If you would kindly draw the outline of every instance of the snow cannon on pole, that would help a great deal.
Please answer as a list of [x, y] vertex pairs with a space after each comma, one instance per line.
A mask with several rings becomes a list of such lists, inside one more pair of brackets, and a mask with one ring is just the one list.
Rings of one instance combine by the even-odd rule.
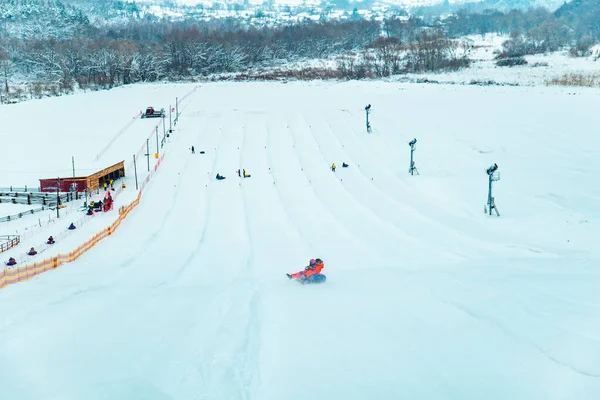
[[418, 171], [415, 165], [415, 163], [413, 159], [413, 154], [416, 148], [416, 144], [417, 140], [415, 137], [413, 140], [408, 143], [410, 147], [410, 160], [409, 173], [412, 175], [416, 174], [419, 175]]
[[371, 133], [372, 130], [371, 127], [369, 120], [369, 115], [371, 111], [371, 104], [367, 104], [369, 105], [365, 106], [366, 118], [366, 125], [367, 133]]
[[488, 176], [488, 194], [487, 205], [483, 210], [490, 215], [492, 215], [492, 211], [493, 209], [497, 216], [500, 216], [497, 208], [495, 204], [495, 200], [492, 194], [492, 182], [500, 180], [500, 175], [498, 171], [498, 165], [495, 163], [487, 169], [486, 172]]

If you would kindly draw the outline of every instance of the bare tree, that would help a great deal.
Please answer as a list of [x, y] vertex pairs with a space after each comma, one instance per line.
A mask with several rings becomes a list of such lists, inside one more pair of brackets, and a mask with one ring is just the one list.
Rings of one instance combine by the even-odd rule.
[[414, 72], [431, 71], [446, 69], [454, 70], [463, 67], [468, 66], [470, 60], [465, 56], [460, 56], [457, 51], [458, 49], [458, 43], [445, 37], [442, 31], [435, 29], [434, 30], [424, 31], [418, 35], [415, 42], [411, 43], [407, 59], [407, 69]]
[[365, 48], [373, 50], [374, 62], [373, 61], [374, 73], [378, 76], [387, 76], [399, 73], [401, 69], [401, 62], [403, 53], [402, 51], [400, 39], [393, 37], [387, 38], [379, 37]]
[[3, 103], [4, 98], [8, 99], [9, 93], [8, 75], [11, 65], [11, 61], [8, 55], [4, 50], [0, 50], [0, 75], [2, 73], [4, 93], [5, 93], [3, 97], [0, 91], [0, 103]]

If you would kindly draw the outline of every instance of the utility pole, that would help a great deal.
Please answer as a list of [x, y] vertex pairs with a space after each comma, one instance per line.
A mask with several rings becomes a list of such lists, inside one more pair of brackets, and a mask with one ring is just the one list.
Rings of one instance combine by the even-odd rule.
[[169, 124], [170, 128], [169, 129], [169, 133], [172, 133], [172, 118], [171, 114], [172, 110], [172, 106], [170, 104], [169, 109], [169, 117], [170, 121]]
[[73, 177], [75, 177], [75, 167], [74, 160], [74, 156], [72, 156], [72, 163], [73, 173]]
[[138, 190], [138, 181], [137, 174], [136, 157], [134, 153], [133, 157], [134, 167], [135, 174], [136, 190]]
[[57, 218], [60, 218], [59, 212], [60, 198], [60, 178], [57, 178], [57, 203], [56, 208], [57, 214]]
[[159, 142], [158, 135], [159, 127], [157, 124], [156, 129], [156, 152], [158, 155], [159, 151]]
[[164, 143], [166, 139], [166, 133], [165, 122], [165, 118], [164, 114], [162, 118], [163, 128], [163, 145], [164, 147]]
[[150, 167], [149, 158], [150, 155], [149, 150], [149, 139], [147, 139], [147, 153], [144, 155], [147, 156], [148, 173], [150, 171]]
[[178, 99], [176, 96], [176, 113], [175, 124], [177, 123], [179, 115], [178, 108]]

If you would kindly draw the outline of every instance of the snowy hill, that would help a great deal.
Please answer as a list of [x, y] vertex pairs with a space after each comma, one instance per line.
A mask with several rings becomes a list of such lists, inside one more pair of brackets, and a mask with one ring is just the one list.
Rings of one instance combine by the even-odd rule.
[[[23, 38], [33, 38], [49, 36], [58, 37], [67, 37], [79, 34], [91, 34], [90, 26], [103, 26], [107, 24], [125, 24], [131, 21], [140, 20], [155, 21], [162, 18], [178, 20], [190, 18], [200, 20], [227, 18], [233, 18], [247, 24], [261, 12], [269, 11], [269, 18], [262, 23], [286, 23], [291, 15], [315, 16], [319, 18], [326, 15], [329, 20], [346, 19], [355, 8], [362, 18], [382, 19], [392, 11], [409, 10], [413, 7], [430, 6], [443, 6], [447, 3], [437, 0], [413, 0], [399, 1], [395, 0], [371, 1], [287, 1], [283, 0], [246, 2], [189, 0], [172, 1], [146, 0], [131, 2], [116, 0], [97, 1], [93, 0], [10, 0], [0, 3], [0, 38], [4, 36]], [[523, 9], [531, 7], [544, 6], [553, 10], [563, 4], [563, 0], [484, 0], [482, 1], [455, 1], [446, 4], [454, 10], [464, 6], [476, 9], [492, 8], [507, 11], [514, 8]]]
[[[224, 8], [227, 4], [252, 5], [261, 5], [290, 6], [320, 6], [328, 4], [332, 4], [338, 7], [347, 8], [351, 7], [366, 8], [383, 5], [392, 6], [403, 6], [412, 7], [433, 5], [447, 3], [453, 5], [476, 3], [490, 0], [336, 0], [332, 1], [310, 0], [260, 0], [246, 1], [242, 0], [234, 1], [229, 0], [220, 2]], [[491, 0], [501, 5], [510, 5], [517, 8], [540, 6], [546, 6], [550, 8], [555, 8], [563, 4], [564, 0]], [[198, 6], [211, 7], [215, 4], [219, 4], [219, 1], [207, 0], [176, 0], [171, 3], [187, 6]], [[141, 0], [137, 3], [152, 3], [157, 0]], [[72, 2], [78, 0], [69, 0]]]
[[32, 0], [10, 0], [0, 3], [0, 38], [4, 36], [23, 38], [39, 38], [72, 36], [78, 34], [84, 34], [89, 26], [89, 19], [79, 8], [64, 4], [57, 0], [44, 2]]
[[[410, 79], [409, 74], [420, 74], [420, 80], [440, 72], [453, 71], [435, 81], [448, 81], [450, 75], [473, 75], [491, 82], [518, 71], [511, 83], [529, 83], [528, 75], [536, 75], [536, 83], [553, 81], [565, 72], [596, 69], [597, 54], [590, 50], [600, 38], [596, 24], [600, 15], [599, 3], [589, 0], [567, 3], [555, 12], [541, 9], [519, 10], [505, 13], [484, 11], [485, 5], [508, 7], [514, 3], [493, 1], [472, 3], [471, 12], [460, 12], [455, 3], [413, 10], [387, 8], [373, 2], [363, 2], [352, 10], [346, 8], [347, 2], [313, 6], [304, 3], [296, 7], [281, 7], [270, 1], [264, 8], [254, 3], [204, 6], [167, 3], [82, 2], [73, 0], [66, 5], [56, 0], [45, 3], [41, 0], [12, 0], [3, 4], [0, 25], [0, 104], [89, 90], [97, 90], [139, 82], [228, 79], [359, 79], [394, 76], [399, 79]], [[484, 39], [491, 34], [508, 39], [509, 33], [517, 35], [507, 46], [483, 44], [487, 53], [484, 73], [480, 70], [481, 60], [471, 56], [483, 49], [471, 47], [473, 34], [479, 34]], [[578, 75], [573, 79], [560, 77], [561, 82], [595, 86], [598, 78]], [[420, 49], [435, 45], [434, 60]], [[492, 53], [500, 53], [502, 60], [491, 60]], [[532, 61], [524, 72], [525, 56]], [[446, 40], [435, 40], [434, 35], [443, 36]], [[520, 67], [508, 70], [507, 64]]]
[[[476, 1], [466, 2], [462, 4], [472, 9], [474, 6], [478, 9], [494, 9], [506, 12], [515, 9], [526, 9], [530, 8], [543, 7], [553, 11], [572, 0], [564, 1], [566, 0], [482, 0], [480, 1]], [[457, 2], [451, 2], [449, 4], [461, 6], [461, 3]]]
[[[166, 144], [163, 163], [144, 190], [140, 203], [115, 232], [75, 262], [0, 291], [0, 386], [6, 399], [259, 399], [504, 399], [525, 400], [592, 399], [600, 390], [600, 316], [598, 300], [600, 215], [597, 205], [600, 189], [595, 184], [600, 138], [592, 132], [600, 123], [595, 89], [494, 87], [404, 84], [380, 82], [296, 83], [204, 83], [184, 101], [182, 118]], [[173, 85], [135, 85], [108, 91], [35, 101], [0, 108], [3, 124], [0, 140], [11, 145], [7, 162], [16, 172], [0, 174], [0, 182], [25, 177], [19, 171], [70, 169], [70, 155], [80, 152], [79, 165], [85, 166], [146, 103], [166, 104], [191, 88]], [[131, 159], [157, 122], [137, 118], [105, 155]], [[314, 256], [325, 260], [326, 284], [301, 286], [284, 275], [301, 269]], [[483, 214], [488, 185], [487, 168], [497, 162], [501, 179], [492, 186], [500, 217]], [[415, 160], [419, 175], [408, 175], [410, 139], [418, 138]], [[365, 133], [365, 104], [371, 103], [372, 134]], [[127, 192], [136, 193], [132, 168], [126, 169]], [[84, 241], [92, 234], [87, 227], [71, 235]], [[50, 140], [61, 140], [54, 153], [43, 152]], [[90, 120], [90, 110], [101, 109], [105, 118]], [[64, 231], [66, 219], [43, 233]], [[244, 167], [252, 177], [238, 179], [235, 170]], [[136, 172], [146, 174], [146, 158], [141, 159]], [[227, 177], [217, 182], [217, 172]]]

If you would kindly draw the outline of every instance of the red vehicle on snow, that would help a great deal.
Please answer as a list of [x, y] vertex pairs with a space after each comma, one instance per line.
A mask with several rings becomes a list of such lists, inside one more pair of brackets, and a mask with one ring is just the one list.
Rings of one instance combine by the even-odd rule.
[[147, 107], [146, 111], [141, 116], [142, 120], [144, 118], [156, 118], [165, 116], [165, 112], [164, 108], [160, 110], [156, 110], [152, 107]]

